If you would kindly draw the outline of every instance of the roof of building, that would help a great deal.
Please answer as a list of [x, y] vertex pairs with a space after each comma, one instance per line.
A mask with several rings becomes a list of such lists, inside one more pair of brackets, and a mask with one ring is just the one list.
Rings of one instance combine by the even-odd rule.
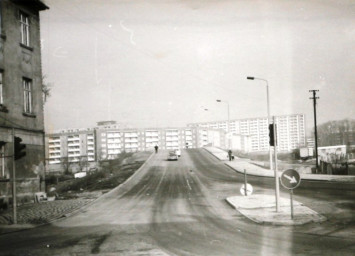
[[25, 5], [29, 5], [33, 8], [35, 8], [40, 11], [45, 10], [50, 8], [42, 1], [40, 0], [10, 0], [13, 2], [19, 4]]
[[[188, 123], [187, 126], [190, 127], [202, 125], [218, 124], [222, 123], [226, 123], [229, 121], [227, 120], [220, 120], [218, 121], [212, 121]], [[265, 117], [254, 117], [248, 118], [234, 119], [230, 119], [230, 123], [235, 122], [251, 121], [260, 120], [267, 120], [268, 117], [267, 116]], [[303, 116], [306, 114], [302, 114], [300, 113], [298, 114], [288, 114], [275, 116], [276, 118], [293, 117], [299, 116]]]

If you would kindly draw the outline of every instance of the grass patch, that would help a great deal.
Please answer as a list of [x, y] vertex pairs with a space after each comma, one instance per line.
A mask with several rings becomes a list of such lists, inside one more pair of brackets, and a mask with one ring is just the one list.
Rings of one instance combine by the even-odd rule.
[[48, 219], [44, 217], [37, 217], [33, 218], [29, 220], [28, 219], [28, 223], [33, 224], [43, 224], [48, 223]]
[[126, 164], [119, 167], [113, 168], [115, 169], [107, 168], [103, 169], [90, 174], [82, 178], [74, 179], [65, 181], [58, 184], [55, 191], [59, 194], [65, 194], [67, 198], [75, 198], [75, 194], [72, 194], [72, 192], [76, 192], [91, 191], [112, 189], [116, 187], [126, 181], [130, 176], [134, 174], [137, 169], [144, 163], [144, 161], [141, 161], [130, 164]]
[[102, 191], [100, 192], [111, 190], [124, 182], [135, 173], [151, 154], [150, 152], [129, 153], [125, 152], [119, 155], [118, 155], [116, 159], [100, 161], [94, 171], [88, 172], [86, 176], [81, 178], [74, 178], [74, 175], [66, 175], [47, 177], [48, 181], [47, 185], [50, 187], [55, 187], [55, 190], [48, 191], [47, 196], [55, 196], [60, 199], [74, 199], [80, 197], [87, 192], [91, 194], [96, 191]]

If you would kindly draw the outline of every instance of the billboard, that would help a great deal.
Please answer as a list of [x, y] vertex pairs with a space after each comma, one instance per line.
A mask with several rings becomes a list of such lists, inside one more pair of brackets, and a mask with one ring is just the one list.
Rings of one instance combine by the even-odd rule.
[[329, 163], [336, 162], [334, 161], [342, 159], [346, 157], [346, 145], [339, 145], [337, 146], [332, 146], [322, 147], [318, 147], [318, 152], [319, 160]]

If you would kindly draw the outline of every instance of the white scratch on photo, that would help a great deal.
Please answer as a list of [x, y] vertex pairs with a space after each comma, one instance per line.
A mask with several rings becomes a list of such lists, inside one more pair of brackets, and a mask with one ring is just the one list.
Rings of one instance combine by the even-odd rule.
[[137, 45], [136, 44], [133, 39], [134, 33], [134, 31], [128, 28], [123, 24], [123, 20], [121, 20], [120, 23], [122, 29], [130, 33], [130, 41], [133, 45]]

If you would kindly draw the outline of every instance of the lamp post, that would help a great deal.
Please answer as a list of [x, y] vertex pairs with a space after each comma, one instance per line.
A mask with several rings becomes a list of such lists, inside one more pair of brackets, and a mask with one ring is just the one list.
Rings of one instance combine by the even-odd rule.
[[[260, 80], [265, 82], [266, 84], [267, 102], [267, 107], [268, 123], [268, 127], [271, 122], [270, 113], [270, 107], [269, 92], [269, 88], [268, 81], [265, 79], [254, 77], [248, 76], [247, 79], [250, 80]], [[278, 213], [279, 209], [279, 186], [277, 169], [275, 168], [274, 172], [275, 180], [275, 188], [276, 206], [276, 210]], [[270, 171], [274, 170], [273, 169], [272, 158], [272, 150], [270, 145], [269, 148], [269, 155], [270, 167]], [[273, 147], [276, 147], [276, 143], [275, 146]]]
[[222, 102], [227, 104], [228, 118], [227, 128], [228, 144], [228, 149], [232, 149], [229, 147], [231, 147], [230, 134], [229, 135], [230, 131], [230, 118], [229, 103], [227, 101], [223, 101], [218, 99], [215, 101], [220, 102]]

